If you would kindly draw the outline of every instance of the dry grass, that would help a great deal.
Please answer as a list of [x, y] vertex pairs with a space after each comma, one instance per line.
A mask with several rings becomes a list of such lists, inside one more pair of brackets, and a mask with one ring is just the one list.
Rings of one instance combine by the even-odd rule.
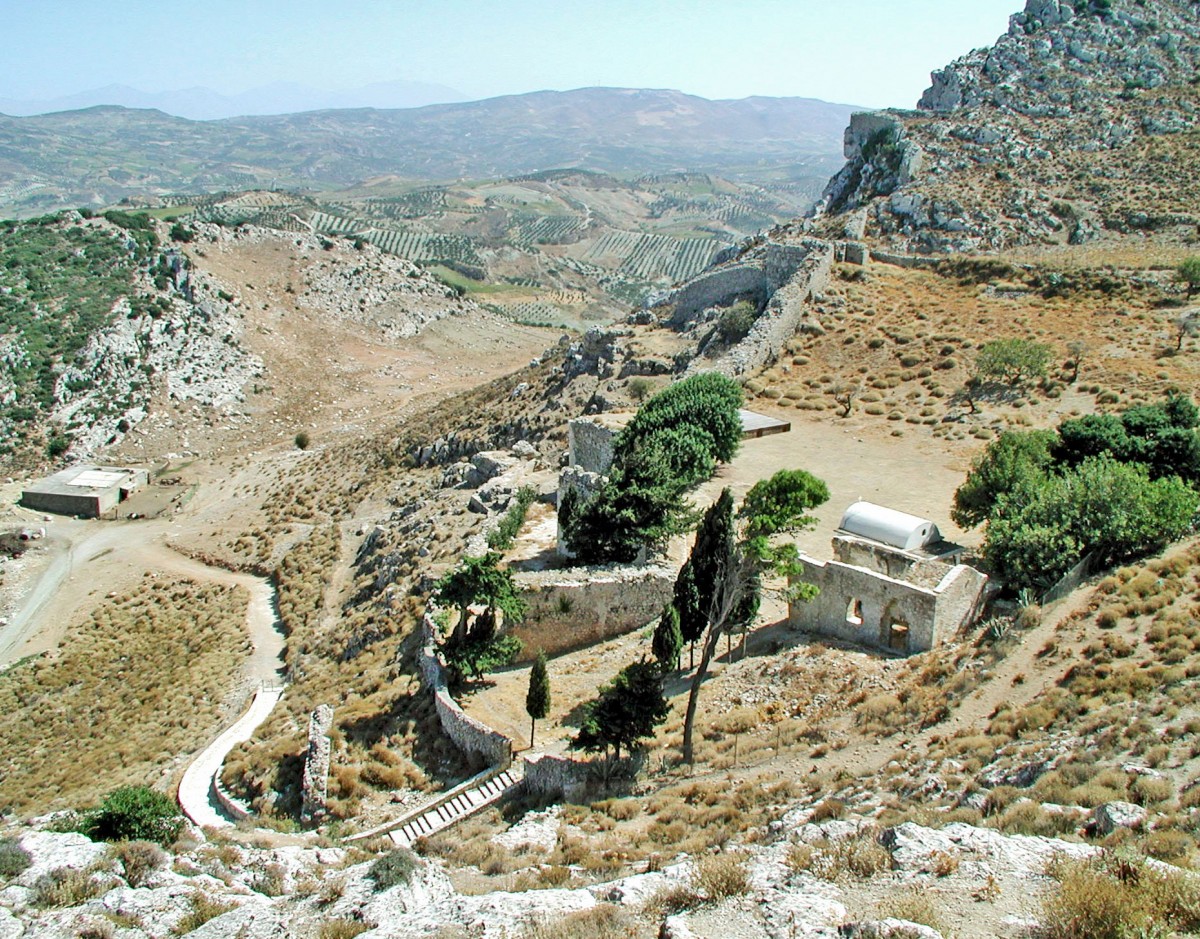
[[1191, 933], [1200, 927], [1200, 889], [1189, 875], [1151, 868], [1143, 860], [1129, 854], [1106, 853], [1096, 861], [1060, 861], [1052, 865], [1049, 872], [1059, 884], [1043, 903], [1042, 922], [1037, 934], [1042, 939], [1123, 939], [1136, 935], [1161, 935], [1163, 929]]
[[21, 663], [0, 676], [0, 772], [7, 806], [21, 813], [81, 806], [117, 786], [153, 780], [180, 755], [196, 750], [220, 723], [231, 675], [236, 675], [245, 639], [244, 617], [248, 597], [243, 589], [183, 581], [147, 580], [129, 595], [107, 601], [70, 633], [56, 654]]

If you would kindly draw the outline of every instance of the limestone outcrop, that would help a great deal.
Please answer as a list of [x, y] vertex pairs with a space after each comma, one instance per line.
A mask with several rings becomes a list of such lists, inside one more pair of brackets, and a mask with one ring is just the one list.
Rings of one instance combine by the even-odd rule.
[[1189, 149], [1178, 144], [1200, 119], [1190, 84], [1200, 60], [1200, 26], [1191, 3], [1180, 0], [1115, 0], [1110, 4], [1073, 4], [1063, 0], [1027, 0], [1024, 11], [1011, 17], [1008, 31], [989, 48], [975, 50], [935, 73], [916, 110], [854, 115], [845, 140], [846, 166], [830, 181], [814, 217], [816, 231], [834, 238], [862, 238], [884, 250], [917, 253], [1004, 249], [1026, 244], [1071, 243], [1151, 235], [1178, 241], [1194, 233], [1196, 220]]

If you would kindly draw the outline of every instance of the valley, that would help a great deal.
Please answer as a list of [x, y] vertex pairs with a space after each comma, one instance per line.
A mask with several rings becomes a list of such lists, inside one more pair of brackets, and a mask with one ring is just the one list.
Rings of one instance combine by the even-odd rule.
[[[1188, 84], [1200, 62], [1200, 30], [1183, 0], [1028, 1], [1002, 39], [938, 72], [918, 111], [855, 116], [825, 192], [769, 146], [756, 174], [730, 132], [697, 129], [717, 111], [666, 92], [593, 90], [424, 109], [183, 123], [121, 111], [21, 118], [26, 135], [118, 119], [135, 130], [88, 142], [90, 155], [175, 127], [183, 172], [192, 146], [253, 170], [94, 186], [101, 207], [0, 224], [1, 526], [7, 535], [0, 581], [0, 937], [396, 939], [663, 939], [876, 937], [1050, 939], [1200, 935], [1200, 608], [1198, 346], [1186, 174], [1196, 128]], [[54, 516], [19, 505], [31, 478], [69, 463], [147, 467], [151, 481], [101, 520]], [[429, 176], [381, 163], [372, 146], [424, 131]], [[692, 129], [621, 146], [600, 102], [653, 129], [687, 115]], [[106, 835], [107, 816], [143, 822], [161, 810], [168, 829]], [[211, 759], [200, 755], [249, 712], [252, 733]], [[827, 133], [825, 113], [804, 132], [777, 129], [784, 150]], [[304, 130], [281, 164], [274, 136]], [[325, 174], [319, 191], [296, 184], [305, 166]], [[764, 120], [771, 103], [724, 102]], [[551, 123], [571, 119], [551, 158]], [[704, 170], [679, 165], [707, 148]], [[450, 146], [468, 125], [481, 138]]]

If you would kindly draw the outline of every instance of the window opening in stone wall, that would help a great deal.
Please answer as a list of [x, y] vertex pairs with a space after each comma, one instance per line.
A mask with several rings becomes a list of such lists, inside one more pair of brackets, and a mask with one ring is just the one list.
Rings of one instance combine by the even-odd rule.
[[853, 597], [848, 604], [846, 618], [847, 622], [853, 625], [862, 625], [863, 621], [863, 605], [861, 600]]

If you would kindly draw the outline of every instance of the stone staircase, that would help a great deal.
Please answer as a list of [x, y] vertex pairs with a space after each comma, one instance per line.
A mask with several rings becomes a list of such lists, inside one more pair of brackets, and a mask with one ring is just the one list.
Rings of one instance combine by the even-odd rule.
[[433, 803], [424, 806], [390, 825], [389, 837], [399, 846], [409, 847], [420, 837], [427, 836], [443, 830], [494, 803], [520, 786], [522, 781], [519, 765], [513, 765], [506, 768], [489, 772], [449, 791]]

